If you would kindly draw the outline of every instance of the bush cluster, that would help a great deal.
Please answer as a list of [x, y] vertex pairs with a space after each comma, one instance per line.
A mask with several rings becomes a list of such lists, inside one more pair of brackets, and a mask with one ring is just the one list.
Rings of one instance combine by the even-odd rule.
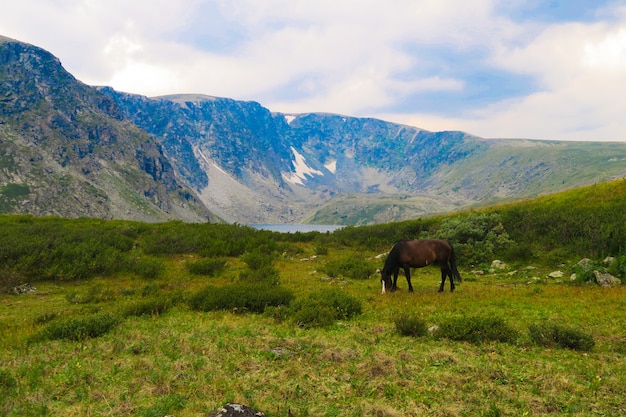
[[369, 262], [359, 259], [350, 258], [348, 259], [342, 259], [330, 261], [324, 266], [324, 271], [329, 277], [334, 278], [341, 276], [353, 279], [369, 279], [376, 269], [376, 267], [371, 265]]
[[428, 327], [425, 321], [419, 317], [415, 315], [402, 314], [394, 320], [396, 329], [401, 335], [405, 336], [420, 337], [424, 336], [428, 334]]
[[155, 297], [148, 298], [134, 302], [131, 304], [123, 308], [122, 315], [126, 317], [131, 316], [141, 316], [146, 315], [150, 316], [159, 315], [165, 313], [175, 305], [175, 300], [171, 297], [163, 295]]
[[190, 262], [186, 264], [186, 268], [190, 273], [198, 275], [215, 276], [221, 272], [225, 267], [227, 261], [223, 258], [204, 258], [196, 261]]
[[338, 320], [349, 319], [362, 313], [362, 306], [360, 300], [338, 289], [324, 289], [310, 294], [306, 297], [297, 299], [290, 305], [289, 312], [292, 321], [302, 328], [325, 327], [332, 325]]
[[472, 343], [478, 343], [494, 341], [510, 343], [515, 342], [519, 335], [517, 331], [511, 327], [501, 318], [489, 316], [467, 316], [463, 317], [451, 318], [441, 324], [434, 335], [439, 338], [445, 338], [457, 341], [464, 341]]
[[190, 308], [200, 311], [205, 311], [226, 310], [236, 312], [249, 312], [262, 313], [268, 306], [273, 306], [288, 305], [294, 298], [293, 293], [288, 289], [278, 286], [273, 286], [262, 284], [250, 284], [238, 283], [223, 287], [209, 286], [193, 295], [188, 301]]
[[576, 329], [570, 327], [549, 323], [543, 323], [545, 324], [529, 325], [529, 335], [533, 343], [539, 346], [567, 348], [575, 350], [585, 351], [589, 351], [593, 349], [595, 342], [592, 335], [588, 334]]
[[102, 336], [107, 333], [121, 322], [121, 318], [115, 313], [97, 313], [81, 317], [74, 317], [54, 320], [49, 323], [33, 337], [33, 341], [48, 340], [65, 340], [78, 341], [90, 338]]

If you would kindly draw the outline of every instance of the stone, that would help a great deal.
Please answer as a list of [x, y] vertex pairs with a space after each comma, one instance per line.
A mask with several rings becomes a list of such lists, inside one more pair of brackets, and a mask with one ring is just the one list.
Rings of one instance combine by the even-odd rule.
[[505, 269], [507, 266], [507, 264], [500, 260], [494, 260], [491, 265], [491, 268], [494, 269]]
[[608, 287], [621, 285], [621, 280], [608, 273], [604, 273], [599, 271], [594, 271], [594, 276], [597, 283], [599, 285], [602, 287]]
[[36, 289], [32, 284], [26, 283], [12, 288], [10, 292], [11, 293], [19, 295], [29, 293], [36, 292]]
[[558, 270], [556, 271], [554, 271], [547, 275], [550, 278], [556, 279], [561, 278], [565, 275], [564, 274], [562, 271]]
[[209, 414], [207, 417], [265, 417], [265, 414], [259, 411], [253, 409], [247, 406], [239, 404], [228, 403], [221, 408]]

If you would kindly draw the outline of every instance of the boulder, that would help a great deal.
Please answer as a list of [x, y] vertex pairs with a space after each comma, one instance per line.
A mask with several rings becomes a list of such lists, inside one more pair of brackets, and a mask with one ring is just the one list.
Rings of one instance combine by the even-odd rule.
[[491, 265], [491, 268], [494, 269], [503, 269], [507, 268], [507, 264], [500, 260], [494, 260]]
[[562, 271], [558, 270], [556, 271], [554, 271], [547, 275], [550, 278], [556, 279], [561, 278], [565, 275], [564, 274]]
[[610, 256], [607, 256], [603, 261], [604, 265], [608, 266], [606, 267], [610, 266], [615, 262], [615, 258]]
[[609, 287], [614, 286], [621, 285], [621, 280], [618, 278], [608, 273], [604, 273], [599, 271], [594, 271], [594, 276], [597, 284], [603, 287]]

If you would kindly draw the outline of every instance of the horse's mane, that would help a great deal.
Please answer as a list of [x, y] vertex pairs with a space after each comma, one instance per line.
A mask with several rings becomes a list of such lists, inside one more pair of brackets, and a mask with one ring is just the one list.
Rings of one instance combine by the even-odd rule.
[[388, 254], [385, 261], [383, 268], [383, 272], [386, 274], [391, 274], [398, 266], [399, 262], [400, 252], [399, 244], [405, 240], [400, 240], [395, 243]]

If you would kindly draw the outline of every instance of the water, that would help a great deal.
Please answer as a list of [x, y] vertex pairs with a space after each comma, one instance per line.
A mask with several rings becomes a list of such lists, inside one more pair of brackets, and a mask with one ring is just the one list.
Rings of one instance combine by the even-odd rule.
[[250, 224], [251, 227], [258, 229], [266, 230], [284, 233], [307, 232], [317, 231], [323, 233], [328, 232], [332, 232], [346, 226], [340, 225], [323, 225], [301, 224]]

